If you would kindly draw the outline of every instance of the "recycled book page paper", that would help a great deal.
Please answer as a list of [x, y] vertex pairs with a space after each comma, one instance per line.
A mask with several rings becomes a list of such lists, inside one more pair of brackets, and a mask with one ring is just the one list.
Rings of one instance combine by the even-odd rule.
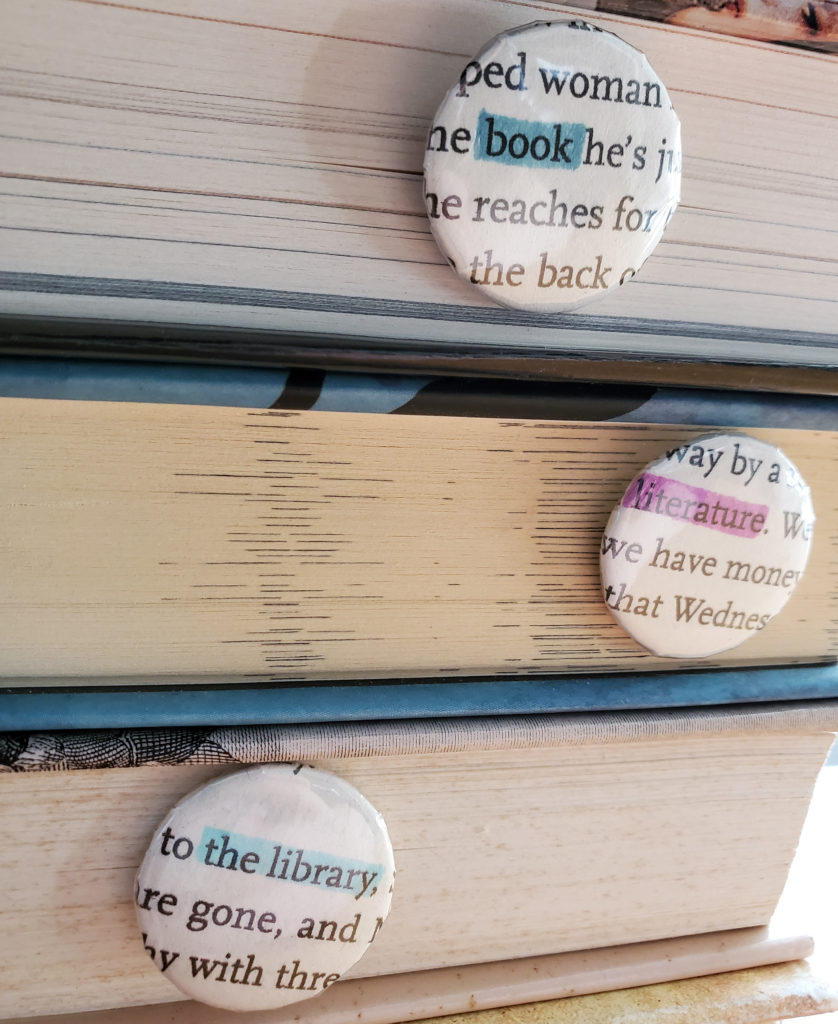
[[389, 913], [394, 881], [393, 851], [383, 818], [356, 789], [333, 774], [301, 765], [283, 764], [252, 768], [219, 778], [184, 798], [157, 829], [137, 876], [135, 898], [143, 942], [155, 965], [184, 993], [204, 1003], [233, 1010], [269, 1009], [286, 1005], [321, 994], [362, 957]]
[[433, 232], [440, 247], [459, 274], [497, 302], [520, 309], [547, 312], [572, 309], [630, 280], [655, 248], [680, 198], [680, 125], [665, 88], [643, 54], [613, 34], [581, 21], [533, 23], [495, 37], [467, 66], [442, 103], [430, 132], [425, 162], [426, 202]]
[[743, 435], [714, 434], [670, 450], [635, 477], [609, 519], [602, 539], [600, 559], [605, 602], [614, 617], [637, 641], [655, 654], [668, 657], [704, 657], [734, 648], [765, 626], [784, 606], [802, 576], [809, 554], [815, 517], [809, 488], [792, 462], [775, 446]]

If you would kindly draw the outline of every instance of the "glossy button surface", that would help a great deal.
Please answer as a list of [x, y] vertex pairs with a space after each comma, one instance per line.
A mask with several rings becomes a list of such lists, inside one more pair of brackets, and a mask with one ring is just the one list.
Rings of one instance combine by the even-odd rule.
[[673, 447], [634, 478], [607, 523], [599, 550], [604, 601], [617, 622], [642, 645], [659, 656], [701, 658], [734, 648], [765, 627], [787, 602], [801, 578], [809, 555], [815, 517], [809, 488], [792, 462], [776, 447], [744, 435], [714, 434]]
[[184, 798], [158, 827], [137, 875], [134, 897], [145, 950], [165, 976], [192, 999], [232, 1010], [271, 1009], [318, 995], [358, 961], [377, 935], [390, 909], [394, 877], [393, 852], [383, 818], [357, 790], [336, 776], [307, 766], [284, 764], [246, 768], [212, 782]]
[[468, 64], [443, 100], [429, 133], [425, 161], [425, 200], [433, 233], [442, 251], [459, 275], [501, 305], [546, 312], [567, 310], [601, 296], [631, 279], [654, 249], [677, 206], [680, 194], [680, 125], [665, 88], [644, 55], [613, 34], [579, 21], [533, 23], [497, 36]]

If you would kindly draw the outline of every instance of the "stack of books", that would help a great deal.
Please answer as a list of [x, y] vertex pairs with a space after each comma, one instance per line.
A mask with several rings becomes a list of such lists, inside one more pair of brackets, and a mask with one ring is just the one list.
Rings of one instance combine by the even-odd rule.
[[[15, 361], [0, 382], [2, 424], [6, 569], [2, 584], [3, 684], [3, 818], [7, 833], [5, 927], [18, 938], [0, 1008], [7, 1018], [123, 1008], [113, 1021], [135, 1022], [178, 995], [144, 953], [134, 920], [130, 881], [158, 820], [184, 793], [239, 764], [300, 760], [332, 770], [358, 787], [384, 815], [394, 839], [398, 878], [392, 913], [376, 942], [349, 975], [315, 1000], [271, 1015], [270, 1020], [344, 1021], [355, 1004], [383, 1023], [760, 968], [805, 957], [811, 940], [766, 929], [788, 872], [817, 775], [838, 727], [834, 589], [838, 544], [828, 525], [838, 439], [827, 402], [739, 395], [738, 415], [753, 433], [780, 445], [801, 469], [822, 512], [811, 565], [786, 610], [748, 644], [707, 661], [665, 661], [641, 650], [614, 625], [601, 601], [597, 567], [601, 531], [611, 507], [648, 456], [704, 432], [690, 420], [715, 396], [577, 387], [572, 399], [589, 410], [586, 421], [454, 416], [412, 412], [403, 380], [332, 377], [311, 395], [341, 394], [344, 408], [389, 402], [404, 414], [283, 409], [280, 390], [267, 409], [173, 405], [159, 399], [179, 376], [179, 396], [206, 385], [207, 370], [123, 367], [120, 386], [144, 401], [94, 401], [112, 398], [107, 367], [67, 363], [59, 380], [46, 363]], [[632, 411], [656, 405], [673, 422], [650, 426]], [[784, 974], [787, 997], [816, 983]], [[782, 408], [789, 427], [761, 426]], [[44, 958], [52, 965], [46, 979], [32, 970]]]
[[[670, 363], [691, 362], [692, 380], [743, 388], [766, 379], [779, 388], [812, 387], [819, 369], [835, 366], [833, 294], [836, 219], [836, 60], [829, 54], [681, 27], [706, 7], [679, 0], [632, 4], [581, 0], [578, 7], [461, 0], [393, 0], [384, 19], [377, 0], [312, 0], [304, 6], [255, 0], [244, 14], [232, 0], [212, 0], [199, 8], [176, 0], [147, 4], [33, 0], [0, 10], [6, 65], [2, 80], [3, 188], [0, 197], [0, 305], [17, 352], [21, 347], [164, 357], [183, 355], [284, 365], [403, 366], [546, 376], [627, 374], [640, 381], [665, 379]], [[588, 19], [644, 52], [662, 79], [685, 129], [682, 202], [657, 250], [631, 282], [580, 314], [547, 317], [499, 309], [453, 274], [431, 238], [420, 177], [429, 126], [445, 91], [488, 38], [528, 20], [581, 17]], [[805, 44], [836, 43], [830, 3], [757, 4], [716, 12], [727, 28]], [[670, 15], [666, 25], [610, 13], [625, 10]]]
[[[826, 5], [724, 5], [579, 0], [578, 7], [478, 0], [392, 0], [385, 18], [375, 0], [313, 0], [299, 4], [162, 1], [148, 8], [121, 2], [36, 0], [2, 9], [0, 240], [0, 819], [3, 823], [0, 924], [14, 946], [3, 955], [0, 1019], [58, 1024], [227, 1024], [232, 1014], [184, 1001], [144, 950], [135, 919], [133, 877], [161, 817], [189, 791], [242, 764], [311, 762], [352, 782], [385, 816], [396, 852], [393, 912], [353, 971], [312, 1001], [251, 1016], [255, 1024], [387, 1024], [485, 1011], [484, 1024], [515, 1020], [746, 1023], [838, 1009], [836, 989], [801, 966], [812, 940], [770, 925], [838, 719], [838, 621], [834, 281], [836, 29]], [[430, 237], [420, 181], [427, 129], [445, 87], [490, 36], [532, 18], [580, 17], [642, 49], [663, 78], [684, 126], [684, 199], [656, 253], [623, 289], [580, 314], [542, 317], [495, 307], [453, 275]], [[603, 526], [629, 482], [648, 461], [712, 428], [742, 429], [783, 449], [810, 485], [818, 518], [808, 570], [782, 614], [741, 647], [705, 660], [656, 658], [620, 631], [602, 600], [598, 561]]]

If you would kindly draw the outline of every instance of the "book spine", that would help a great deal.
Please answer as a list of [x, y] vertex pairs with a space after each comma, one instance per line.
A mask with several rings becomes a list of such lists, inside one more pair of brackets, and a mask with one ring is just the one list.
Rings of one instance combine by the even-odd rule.
[[729, 733], [745, 735], [759, 732], [822, 733], [838, 731], [838, 699], [720, 708], [699, 708], [590, 714], [567, 714], [366, 722], [175, 729], [171, 728], [13, 733], [0, 734], [0, 771], [60, 771], [166, 765], [289, 762], [334, 758], [448, 753], [467, 750], [522, 750], [563, 745], [630, 743], [649, 739]]
[[0, 694], [0, 726], [7, 731], [67, 729], [85, 730], [156, 726], [177, 728], [342, 722], [394, 719], [408, 720], [565, 712], [604, 712], [838, 698], [838, 664], [793, 667], [541, 678], [536, 677], [459, 680], [371, 681], [340, 683], [253, 685], [242, 683], [181, 686], [133, 686], [7, 690]]
[[324, 371], [90, 360], [0, 357], [0, 397], [330, 411], [563, 420], [662, 423], [701, 425], [721, 423], [744, 429], [763, 427], [838, 430], [838, 405], [830, 395], [773, 395], [763, 392], [731, 391], [641, 385], [499, 380], [476, 377], [442, 377], [402, 374], [359, 374]]

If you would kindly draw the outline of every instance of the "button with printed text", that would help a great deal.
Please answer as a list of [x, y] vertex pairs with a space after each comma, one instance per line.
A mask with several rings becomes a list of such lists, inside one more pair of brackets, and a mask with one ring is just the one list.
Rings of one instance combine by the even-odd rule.
[[357, 790], [336, 776], [304, 765], [279, 764], [245, 769], [215, 780], [190, 794], [175, 807], [157, 829], [135, 880], [135, 902], [145, 950], [164, 975], [192, 999], [231, 1010], [273, 1009], [320, 994], [361, 958], [378, 934], [390, 909], [394, 880], [393, 851], [383, 818]]
[[507, 306], [539, 312], [568, 311], [630, 281], [654, 249], [679, 203], [681, 163], [680, 125], [665, 88], [643, 54], [613, 34], [581, 21], [533, 23], [496, 36], [465, 67], [441, 104], [428, 135], [424, 168], [426, 206], [435, 240], [458, 274], [488, 297]]
[[673, 447], [636, 476], [608, 520], [601, 543], [600, 562], [604, 601], [610, 612], [623, 628], [649, 651], [665, 657], [702, 658], [734, 648], [764, 628], [786, 603], [802, 577], [809, 555], [815, 518], [809, 488], [792, 462], [776, 447], [744, 435], [713, 434]]

